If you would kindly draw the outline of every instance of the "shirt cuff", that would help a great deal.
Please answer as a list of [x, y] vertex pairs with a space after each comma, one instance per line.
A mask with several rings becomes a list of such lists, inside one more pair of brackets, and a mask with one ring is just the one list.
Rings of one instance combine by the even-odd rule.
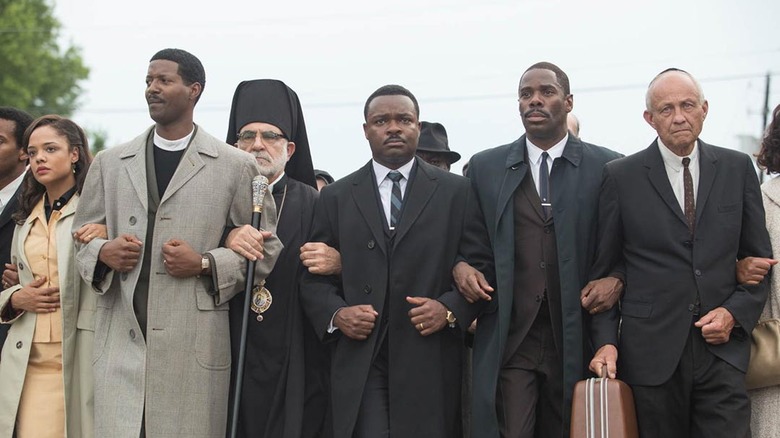
[[338, 329], [339, 328], [334, 325], [334, 321], [336, 314], [344, 307], [341, 307], [335, 311], [328, 325], [327, 332], [327, 333], [331, 334], [338, 330]]

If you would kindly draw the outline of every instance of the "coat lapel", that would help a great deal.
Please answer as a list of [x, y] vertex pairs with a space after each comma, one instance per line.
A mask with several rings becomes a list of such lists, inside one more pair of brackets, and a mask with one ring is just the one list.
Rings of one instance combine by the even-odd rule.
[[13, 213], [15, 213], [18, 208], [18, 200], [17, 198], [20, 194], [22, 189], [22, 185], [20, 185], [12, 197], [4, 208], [0, 216], [0, 227], [4, 227], [7, 223], [11, 221]]
[[374, 240], [384, 254], [388, 255], [384, 234], [384, 228], [383, 224], [385, 219], [380, 216], [378, 208], [379, 202], [377, 196], [376, 183], [371, 168], [371, 161], [361, 169], [361, 176], [353, 183], [352, 192], [353, 199], [358, 210], [374, 236]]
[[514, 142], [510, 147], [505, 166], [506, 168], [503, 181], [498, 195], [496, 209], [496, 224], [494, 224], [497, 229], [500, 222], [515, 191], [525, 176], [528, 170], [528, 166], [525, 161], [525, 134], [520, 139]]
[[696, 223], [700, 222], [701, 216], [712, 188], [716, 173], [716, 165], [718, 158], [715, 150], [700, 140], [699, 141], [700, 163], [698, 188], [696, 198]]
[[199, 172], [205, 165], [201, 153], [213, 157], [218, 157], [218, 151], [214, 145], [204, 140], [203, 134], [199, 133], [199, 129], [196, 126], [191, 143], [187, 148], [164, 194], [161, 194], [160, 204], [161, 205], [181, 188]]
[[645, 150], [646, 156], [645, 165], [648, 169], [648, 177], [651, 183], [659, 195], [680, 221], [687, 227], [687, 222], [677, 199], [674, 193], [659, 150], [657, 140], [649, 148]]
[[426, 166], [419, 158], [415, 158], [417, 167], [415, 176], [409, 182], [410, 186], [406, 189], [406, 197], [403, 202], [403, 210], [394, 241], [394, 246], [397, 246], [410, 229], [420, 215], [431, 198], [437, 187], [437, 178], [428, 172]]
[[147, 178], [146, 171], [145, 152], [146, 146], [149, 136], [153, 134], [154, 126], [138, 137], [132, 141], [133, 147], [128, 149], [119, 157], [124, 160], [128, 160], [125, 168], [129, 179], [142, 205], [144, 210], [148, 210]]

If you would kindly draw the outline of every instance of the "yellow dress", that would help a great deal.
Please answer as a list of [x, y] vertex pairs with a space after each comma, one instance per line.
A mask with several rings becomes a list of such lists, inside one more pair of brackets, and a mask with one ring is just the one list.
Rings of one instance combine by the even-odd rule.
[[[36, 314], [36, 324], [26, 373], [17, 416], [16, 438], [29, 438], [65, 437], [65, 407], [62, 353], [62, 311], [58, 307], [55, 312]], [[43, 198], [31, 213], [34, 222], [24, 242], [24, 248], [32, 273], [36, 279], [44, 276], [48, 279], [44, 287], [59, 286], [59, 281], [55, 232], [57, 222], [60, 217], [60, 211], [53, 211], [47, 224]]]

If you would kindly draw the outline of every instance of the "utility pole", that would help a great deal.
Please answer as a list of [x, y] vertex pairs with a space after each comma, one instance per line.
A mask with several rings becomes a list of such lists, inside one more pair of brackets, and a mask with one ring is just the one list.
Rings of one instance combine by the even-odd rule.
[[[766, 129], [768, 121], [770, 110], [769, 106], [770, 90], [771, 72], [767, 72], [765, 79], [765, 97], [762, 114], [763, 115], [761, 129], [759, 137], [759, 152], [761, 143], [763, 141], [764, 133]], [[763, 184], [765, 176], [763, 168], [759, 168], [759, 181]]]

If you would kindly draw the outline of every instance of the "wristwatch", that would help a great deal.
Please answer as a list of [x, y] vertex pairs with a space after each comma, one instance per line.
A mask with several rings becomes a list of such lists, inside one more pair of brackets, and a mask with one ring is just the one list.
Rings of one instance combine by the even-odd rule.
[[454, 314], [453, 312], [448, 310], [446, 316], [446, 320], [450, 328], [455, 328], [456, 326], [457, 319]]
[[206, 274], [210, 271], [210, 259], [207, 255], [202, 255], [201, 264], [201, 275], [205, 275]]

